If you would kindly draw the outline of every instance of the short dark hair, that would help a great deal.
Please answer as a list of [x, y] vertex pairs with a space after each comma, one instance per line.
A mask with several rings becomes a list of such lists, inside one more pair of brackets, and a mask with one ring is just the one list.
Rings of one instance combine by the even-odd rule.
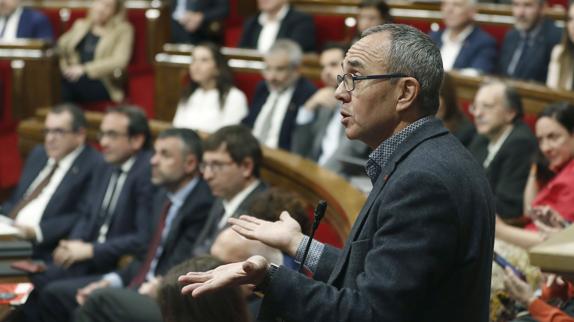
[[170, 128], [163, 131], [158, 134], [157, 139], [169, 138], [172, 137], [177, 138], [183, 143], [184, 149], [183, 153], [191, 153], [196, 157], [198, 162], [202, 162], [203, 152], [202, 143], [201, 139], [198, 134], [194, 131], [190, 129], [184, 128]]
[[158, 292], [158, 302], [165, 322], [187, 321], [235, 322], [248, 322], [249, 316], [246, 301], [242, 292], [239, 286], [227, 287], [201, 297], [195, 298], [190, 295], [181, 295], [181, 286], [178, 281], [178, 277], [192, 271], [198, 272], [211, 270], [224, 263], [212, 256], [200, 256], [183, 262], [171, 268], [167, 273], [161, 282]]
[[524, 113], [522, 101], [521, 97], [517, 90], [507, 82], [497, 78], [493, 78], [487, 80], [481, 84], [479, 88], [494, 85], [498, 85], [503, 86], [503, 95], [505, 107], [515, 112], [515, 116], [512, 121], [515, 122], [523, 119]]
[[144, 140], [143, 149], [150, 149], [152, 146], [151, 137], [151, 133], [147, 117], [143, 109], [137, 106], [133, 105], [121, 105], [117, 106], [111, 107], [106, 110], [106, 114], [115, 113], [121, 114], [126, 116], [129, 120], [128, 125], [128, 135], [131, 137], [138, 135], [143, 135], [145, 139]]
[[87, 129], [87, 122], [83, 111], [80, 107], [75, 104], [69, 103], [63, 103], [57, 105], [50, 109], [49, 114], [59, 114], [67, 112], [71, 115], [72, 119], [72, 129], [75, 133], [81, 129]]
[[389, 72], [405, 74], [415, 78], [420, 85], [420, 93], [417, 100], [420, 104], [421, 112], [426, 115], [436, 114], [439, 104], [439, 93], [444, 73], [441, 54], [438, 48], [428, 35], [413, 27], [402, 24], [385, 24], [372, 27], [363, 32], [362, 36], [363, 38], [376, 33], [388, 32], [391, 38], [391, 44], [386, 56], [386, 61], [388, 66]]
[[364, 0], [359, 4], [358, 8], [360, 9], [365, 8], [369, 8], [371, 7], [376, 9], [384, 22], [385, 23], [391, 23], [393, 22], [393, 18], [391, 14], [390, 13], [390, 8], [386, 2], [382, 0]]
[[298, 193], [278, 187], [273, 187], [256, 195], [247, 208], [247, 213], [252, 216], [267, 221], [277, 221], [282, 211], [288, 211], [290, 214], [299, 224], [303, 233], [309, 235], [311, 231], [311, 224], [309, 218], [309, 212], [302, 198]]
[[570, 134], [574, 133], [574, 105], [568, 102], [559, 102], [548, 105], [540, 114], [539, 112], [538, 118], [544, 117], [548, 117], [553, 119], [560, 123]]
[[259, 177], [262, 160], [263, 156], [261, 147], [259, 142], [252, 134], [250, 129], [242, 125], [232, 125], [221, 128], [217, 131], [209, 136], [204, 142], [204, 151], [213, 151], [217, 150], [221, 147], [224, 147], [234, 162], [238, 164], [242, 162], [247, 158], [251, 158], [253, 161], [253, 174], [255, 177]]

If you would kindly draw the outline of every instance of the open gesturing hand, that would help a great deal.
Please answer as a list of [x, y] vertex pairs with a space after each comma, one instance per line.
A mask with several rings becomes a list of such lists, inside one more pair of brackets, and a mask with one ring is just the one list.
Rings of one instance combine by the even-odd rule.
[[180, 284], [185, 285], [182, 289], [182, 295], [190, 294], [194, 297], [198, 297], [204, 294], [210, 293], [226, 287], [248, 284], [252, 285], [256, 285], [262, 282], [268, 268], [268, 262], [263, 256], [253, 256], [243, 262], [239, 262], [220, 266], [212, 270], [205, 272], [190, 272], [185, 275], [180, 276], [178, 280]]
[[286, 211], [282, 212], [278, 221], [272, 222], [259, 219], [251, 216], [243, 215], [238, 218], [230, 218], [228, 223], [232, 224], [232, 229], [241, 235], [249, 239], [260, 241], [268, 246], [276, 248], [286, 253], [291, 256], [295, 256], [298, 247], [304, 235], [302, 234], [300, 225]]

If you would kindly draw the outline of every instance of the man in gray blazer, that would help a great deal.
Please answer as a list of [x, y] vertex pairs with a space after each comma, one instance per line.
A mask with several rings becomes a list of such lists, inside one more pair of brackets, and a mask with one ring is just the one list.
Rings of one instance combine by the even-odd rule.
[[[477, 322], [488, 321], [491, 267], [494, 232], [494, 205], [488, 182], [480, 166], [453, 135], [449, 133], [434, 116], [438, 107], [438, 95], [443, 75], [440, 51], [427, 36], [414, 28], [404, 25], [385, 24], [367, 30], [346, 55], [336, 95], [343, 104], [341, 113], [347, 136], [352, 139], [359, 139], [374, 149], [366, 164], [367, 172], [374, 185], [365, 205], [357, 217], [343, 251], [313, 241], [311, 254], [304, 263], [313, 274], [313, 279], [285, 268], [268, 263], [263, 257], [254, 256], [243, 262], [226, 265], [205, 273], [192, 272], [180, 277], [182, 293], [197, 296], [227, 285], [238, 284], [254, 284], [265, 295], [261, 309], [287, 321], [394, 321], [464, 321]], [[274, 223], [246, 218], [231, 220], [237, 232], [279, 248], [301, 260], [307, 240], [288, 216], [283, 216], [280, 221]]]
[[325, 47], [321, 54], [319, 61], [322, 68], [321, 79], [325, 85], [307, 100], [297, 115], [295, 129], [292, 140], [291, 151], [304, 157], [315, 161], [320, 165], [332, 171], [342, 175], [349, 175], [340, 159], [349, 157], [361, 159], [367, 159], [369, 147], [360, 141], [351, 141], [345, 135], [344, 129], [340, 121], [340, 113], [341, 105], [334, 96], [337, 81], [336, 77], [341, 67], [346, 49], [338, 44]]

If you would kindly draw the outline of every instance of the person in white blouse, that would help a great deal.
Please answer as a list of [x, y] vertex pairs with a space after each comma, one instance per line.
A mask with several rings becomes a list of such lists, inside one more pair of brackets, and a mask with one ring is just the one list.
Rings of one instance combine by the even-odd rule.
[[218, 47], [210, 43], [204, 43], [195, 47], [192, 52], [192, 61], [189, 68], [190, 82], [183, 94], [177, 109], [173, 122], [174, 126], [194, 129], [202, 132], [211, 133], [226, 125], [239, 124], [248, 113], [247, 100], [245, 94], [233, 86], [233, 76], [225, 58], [221, 53]]

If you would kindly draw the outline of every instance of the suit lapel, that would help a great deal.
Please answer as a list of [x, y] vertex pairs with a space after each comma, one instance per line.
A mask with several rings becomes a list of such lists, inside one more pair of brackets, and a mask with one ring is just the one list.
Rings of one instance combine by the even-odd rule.
[[337, 279], [346, 265], [350, 253], [351, 243], [357, 239], [366, 221], [375, 200], [378, 200], [388, 180], [394, 172], [400, 162], [417, 146], [430, 138], [449, 133], [441, 126], [441, 122], [435, 119], [424, 124], [413, 133], [399, 146], [385, 166], [378, 178], [365, 204], [361, 210], [353, 226], [341, 255], [336, 264], [328, 280], [328, 284], [333, 284]]

